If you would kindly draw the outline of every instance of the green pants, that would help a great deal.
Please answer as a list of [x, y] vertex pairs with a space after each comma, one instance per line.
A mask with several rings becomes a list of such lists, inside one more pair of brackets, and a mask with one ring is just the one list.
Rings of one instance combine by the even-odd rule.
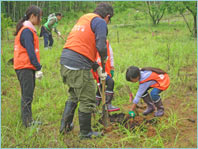
[[63, 65], [61, 65], [61, 75], [63, 79], [63, 83], [67, 84], [69, 87], [69, 91], [68, 89], [69, 95], [68, 101], [69, 100], [76, 103], [80, 102], [79, 109], [82, 112], [86, 113], [90, 113], [95, 112], [96, 108], [95, 89], [96, 91], [95, 83], [93, 77], [93, 76], [90, 70], [71, 70], [67, 68]]

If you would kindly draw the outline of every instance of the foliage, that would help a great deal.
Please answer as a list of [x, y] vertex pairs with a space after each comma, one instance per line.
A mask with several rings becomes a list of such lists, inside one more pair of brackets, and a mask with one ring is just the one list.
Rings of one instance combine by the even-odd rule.
[[154, 25], [158, 24], [162, 18], [164, 14], [166, 9], [165, 4], [167, 4], [163, 1], [159, 2], [161, 1], [147, 1], [146, 3], [148, 8], [148, 12], [151, 18]]
[[11, 19], [9, 18], [11, 17], [5, 17], [5, 14], [3, 13], [1, 13], [1, 38], [3, 39], [6, 35], [7, 31], [10, 26], [12, 26], [13, 23]]
[[[125, 73], [127, 68], [132, 65], [140, 67], [151, 66], [160, 68], [168, 72], [171, 82], [169, 89], [163, 92], [161, 95], [165, 108], [165, 116], [159, 119], [159, 123], [153, 126], [156, 135], [151, 137], [147, 136], [149, 128], [144, 123], [133, 131], [126, 129], [123, 125], [119, 125], [111, 132], [106, 134], [102, 138], [89, 140], [79, 140], [78, 135], [79, 130], [78, 115], [77, 109], [74, 118], [74, 130], [70, 133], [63, 135], [59, 134], [60, 121], [68, 95], [68, 87], [63, 84], [60, 75], [60, 57], [64, 41], [58, 37], [53, 32], [54, 44], [52, 50], [45, 50], [43, 44], [43, 38], [39, 38], [42, 69], [44, 76], [42, 80], [36, 80], [33, 104], [32, 103], [33, 118], [41, 120], [44, 125], [24, 128], [21, 121], [20, 112], [20, 98], [21, 94], [20, 85], [12, 65], [8, 65], [7, 61], [13, 57], [14, 35], [11, 40], [1, 39], [1, 48], [4, 51], [1, 57], [1, 138], [1, 147], [4, 148], [172, 148], [197, 148], [196, 136], [189, 134], [190, 130], [197, 130], [196, 123], [186, 121], [187, 118], [197, 114], [197, 81], [197, 71], [196, 67], [197, 61], [197, 41], [189, 36], [189, 32], [186, 28], [183, 18], [177, 16], [175, 12], [167, 15], [165, 14], [166, 19], [163, 18], [157, 26], [151, 25], [144, 12], [138, 2], [137, 10], [130, 7], [118, 13], [116, 13], [108, 27], [108, 38], [114, 52], [115, 74], [114, 79], [115, 83], [113, 104], [121, 108], [121, 112], [125, 113], [129, 112], [125, 105], [129, 106], [128, 97], [128, 93], [125, 87], [128, 84], [134, 96], [138, 89], [138, 84], [133, 84], [125, 80]], [[67, 12], [64, 17], [57, 26], [58, 29], [66, 39], [68, 33], [72, 28], [76, 21], [85, 10], [76, 12], [74, 11]], [[95, 118], [92, 119], [93, 130], [100, 130], [104, 127], [97, 122], [101, 115], [97, 113]], [[186, 18], [193, 22], [189, 15], [185, 14]], [[47, 6], [47, 2], [43, 3], [38, 3]], [[11, 33], [14, 27], [8, 29]], [[142, 6], [146, 3], [141, 2]], [[128, 3], [132, 5], [133, 1]], [[73, 5], [70, 5], [72, 10]]]
[[[197, 2], [195, 1], [191, 1], [189, 2], [185, 1], [183, 2], [166, 2], [167, 6], [167, 9], [169, 13], [172, 13], [179, 12], [179, 14], [183, 17], [186, 24], [189, 30], [193, 37], [197, 37]], [[185, 14], [187, 11], [190, 12], [193, 18], [193, 25], [190, 25], [190, 21], [186, 19]]]

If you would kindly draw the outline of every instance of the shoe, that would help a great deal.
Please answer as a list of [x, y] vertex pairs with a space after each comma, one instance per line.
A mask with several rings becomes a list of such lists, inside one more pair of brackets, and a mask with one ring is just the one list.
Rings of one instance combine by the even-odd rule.
[[160, 117], [164, 115], [164, 109], [161, 99], [158, 100], [158, 101], [154, 103], [157, 109], [157, 111], [155, 113], [155, 117]]
[[144, 101], [147, 105], [147, 109], [141, 114], [146, 115], [147, 115], [153, 112], [155, 109], [153, 105], [153, 103], [150, 97], [149, 93], [146, 93], [146, 94], [142, 96], [142, 97]]
[[103, 135], [99, 132], [96, 132], [92, 131], [91, 126], [91, 113], [86, 113], [78, 111], [79, 118], [80, 132], [80, 136], [79, 134], [80, 139], [88, 139], [100, 137]]
[[77, 107], [77, 104], [71, 101], [66, 101], [65, 107], [62, 117], [61, 121], [60, 132], [61, 134], [64, 133], [68, 132], [72, 130], [74, 126], [73, 121], [73, 119], [76, 107]]
[[116, 107], [111, 104], [111, 102], [113, 98], [114, 93], [111, 91], [106, 91], [106, 101], [108, 112], [119, 111], [120, 109], [121, 108]]

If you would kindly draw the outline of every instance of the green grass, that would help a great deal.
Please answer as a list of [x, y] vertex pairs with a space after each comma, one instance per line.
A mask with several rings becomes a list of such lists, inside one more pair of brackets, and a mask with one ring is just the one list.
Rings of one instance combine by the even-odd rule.
[[[54, 34], [54, 45], [52, 50], [44, 50], [42, 37], [40, 40], [40, 50], [42, 69], [44, 76], [42, 80], [36, 80], [36, 85], [32, 107], [33, 113], [33, 118], [41, 120], [44, 125], [32, 127], [27, 129], [23, 128], [20, 116], [20, 86], [12, 66], [7, 64], [8, 60], [13, 57], [14, 36], [10, 36], [10, 41], [2, 40], [1, 48], [3, 52], [1, 59], [1, 118], [1, 147], [8, 148], [16, 147], [21, 148], [23, 147], [28, 148], [45, 148], [50, 147], [54, 148], [81, 147], [87, 147], [91, 148], [102, 147], [117, 148], [136, 147], [148, 148], [157, 147], [163, 148], [170, 147], [182, 147], [182, 143], [179, 141], [182, 137], [177, 124], [183, 123], [181, 114], [174, 109], [165, 105], [167, 116], [161, 119], [159, 123], [152, 127], [156, 130], [156, 135], [152, 137], [147, 137], [148, 126], [143, 123], [140, 127], [135, 128], [135, 131], [131, 131], [125, 128], [121, 125], [111, 133], [99, 139], [85, 140], [81, 141], [78, 137], [79, 128], [78, 119], [78, 112], [76, 111], [74, 119], [75, 127], [73, 132], [63, 136], [59, 135], [59, 127], [62, 114], [68, 95], [67, 91], [68, 87], [63, 84], [60, 75], [60, 66], [59, 62], [64, 42]], [[163, 101], [168, 100], [173, 101], [176, 96], [183, 104], [178, 108], [186, 107], [183, 109], [186, 113], [190, 107], [194, 113], [197, 113], [195, 94], [197, 84], [191, 82], [195, 82], [196, 70], [188, 71], [182, 69], [196, 66], [197, 52], [197, 40], [192, 38], [182, 18], [178, 18], [176, 22], [170, 19], [170, 23], [162, 22], [157, 26], [150, 25], [150, 21], [141, 15], [139, 20], [137, 14], [132, 15], [128, 12], [124, 12], [112, 18], [112, 22], [109, 26], [109, 33], [108, 38], [114, 51], [115, 69], [115, 98], [113, 103], [121, 108], [122, 112], [128, 110], [122, 106], [128, 104], [128, 93], [125, 87], [128, 85], [132, 91], [134, 96], [138, 88], [138, 84], [131, 84], [125, 80], [125, 73], [127, 68], [132, 65], [143, 67], [149, 66], [158, 67], [168, 72], [171, 80], [171, 84], [168, 90], [162, 93], [162, 97]], [[64, 36], [70, 31], [76, 19], [70, 21], [64, 20], [59, 24], [58, 28]], [[195, 138], [190, 138], [190, 142], [189, 147], [195, 147], [196, 143]], [[100, 117], [96, 113], [96, 118], [92, 120], [92, 125], [97, 124]], [[189, 93], [189, 85], [193, 89], [192, 94], [187, 96], [184, 94]], [[93, 130], [100, 130], [104, 127], [100, 125]], [[117, 26], [117, 24], [132, 24], [129, 26]], [[12, 27], [10, 30], [14, 30]]]

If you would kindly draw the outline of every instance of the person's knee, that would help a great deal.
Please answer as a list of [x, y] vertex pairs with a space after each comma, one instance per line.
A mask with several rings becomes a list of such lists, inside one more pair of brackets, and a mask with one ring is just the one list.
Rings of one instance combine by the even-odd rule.
[[154, 102], [158, 100], [159, 100], [160, 97], [158, 93], [159, 92], [151, 91], [150, 96], [151, 94], [151, 97]]
[[96, 112], [96, 102], [94, 99], [94, 101], [89, 103], [81, 102], [80, 102], [79, 106], [79, 110], [82, 112], [87, 113], [91, 113]]

